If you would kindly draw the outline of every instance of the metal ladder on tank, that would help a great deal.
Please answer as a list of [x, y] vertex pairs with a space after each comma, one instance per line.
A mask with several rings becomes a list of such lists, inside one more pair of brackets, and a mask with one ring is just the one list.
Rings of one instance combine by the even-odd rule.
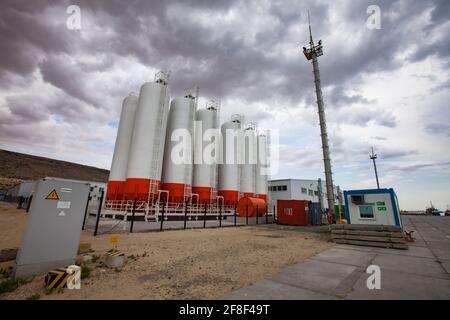
[[[186, 210], [186, 203], [191, 202], [190, 211], [192, 211], [192, 178], [193, 162], [192, 164], [193, 158], [193, 149], [190, 156], [191, 163], [185, 167], [183, 180], [184, 184], [183, 197], [183, 211]], [[195, 96], [189, 93], [185, 95], [185, 97], [194, 100], [195, 105], [193, 109], [190, 109], [189, 117], [191, 118], [192, 122], [192, 126], [189, 131], [192, 139], [193, 135], [193, 125], [195, 122], [195, 117], [197, 108], [197, 104], [199, 88], [195, 86], [196, 92]]]
[[[161, 81], [162, 86], [161, 87], [159, 107], [157, 121], [154, 132], [155, 132], [153, 144], [154, 150], [152, 160], [150, 173], [152, 177], [161, 177], [161, 169], [160, 171], [161, 163], [160, 159], [161, 147], [163, 120], [165, 111], [166, 95], [166, 83], [163, 81]], [[151, 179], [154, 180], [154, 178]]]

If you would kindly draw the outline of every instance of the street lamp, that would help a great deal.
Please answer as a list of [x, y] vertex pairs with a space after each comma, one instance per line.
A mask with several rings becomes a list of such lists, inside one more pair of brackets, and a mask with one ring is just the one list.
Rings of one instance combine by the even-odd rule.
[[[334, 195], [332, 173], [331, 162], [327, 130], [324, 104], [321, 87], [318, 57], [323, 56], [323, 47], [321, 39], [316, 44], [313, 40], [310, 22], [309, 24], [309, 35], [310, 37], [309, 46], [302, 47], [303, 53], [307, 60], [312, 62], [314, 82], [317, 101], [322, 144], [323, 157], [324, 165], [328, 207], [330, 214], [334, 204]], [[308, 23], [309, 21], [309, 11], [308, 13]]]
[[372, 146], [372, 152], [369, 156], [373, 161], [374, 168], [376, 180], [378, 190], [379, 189], [380, 189], [379, 181], [378, 176], [376, 164], [377, 154], [374, 154], [374, 151]]

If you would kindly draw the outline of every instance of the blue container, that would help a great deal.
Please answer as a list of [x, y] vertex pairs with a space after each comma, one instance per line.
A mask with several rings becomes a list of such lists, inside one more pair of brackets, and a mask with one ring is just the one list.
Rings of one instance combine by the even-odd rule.
[[320, 205], [320, 203], [314, 203], [310, 202], [309, 205], [309, 220], [311, 225], [321, 225], [322, 219]]

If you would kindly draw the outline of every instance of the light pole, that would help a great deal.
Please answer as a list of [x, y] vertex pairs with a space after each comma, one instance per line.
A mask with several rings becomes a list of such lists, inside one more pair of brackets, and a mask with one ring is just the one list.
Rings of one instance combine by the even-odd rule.
[[374, 154], [374, 151], [372, 146], [372, 152], [369, 156], [373, 161], [374, 168], [376, 180], [378, 190], [379, 189], [380, 189], [379, 181], [378, 176], [376, 164], [377, 154]]
[[[308, 61], [312, 62], [314, 81], [317, 101], [322, 144], [326, 186], [327, 192], [328, 211], [330, 215], [334, 207], [334, 195], [331, 164], [327, 130], [325, 115], [324, 104], [322, 95], [319, 68], [318, 57], [323, 55], [322, 47], [322, 42], [320, 39], [316, 45], [312, 39], [311, 25], [309, 24], [310, 43], [308, 47], [303, 47], [303, 52]], [[308, 14], [308, 21], [309, 19], [309, 12]]]

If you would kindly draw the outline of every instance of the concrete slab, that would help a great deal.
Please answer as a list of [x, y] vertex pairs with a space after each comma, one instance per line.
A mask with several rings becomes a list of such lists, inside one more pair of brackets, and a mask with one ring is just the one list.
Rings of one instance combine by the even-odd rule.
[[[408, 230], [418, 230], [413, 235], [417, 240], [409, 245], [409, 250], [400, 250], [337, 244], [332, 248], [296, 265], [287, 268], [265, 280], [227, 295], [228, 299], [334, 299], [338, 298], [355, 299], [450, 299], [450, 219], [446, 220], [428, 216], [422, 217], [409, 216], [404, 221], [404, 226], [408, 225]], [[381, 290], [368, 290], [366, 283], [367, 279], [370, 275], [365, 272], [367, 264], [373, 264], [381, 266]]]
[[374, 247], [359, 246], [355, 245], [343, 244], [337, 244], [333, 247], [347, 250], [353, 250], [365, 252], [374, 252]]
[[427, 247], [427, 246], [424, 240], [420, 239], [417, 239], [413, 242], [407, 242], [409, 248], [410, 247]]
[[269, 277], [270, 280], [313, 291], [329, 295], [344, 297], [355, 283], [365, 269], [359, 267], [309, 259], [302, 263], [286, 268], [279, 273]]
[[373, 252], [367, 252], [349, 249], [341, 248], [332, 248], [321, 253], [310, 259], [317, 260], [321, 260], [329, 262], [337, 263], [362, 267], [366, 268], [370, 263], [376, 254]]
[[396, 255], [413, 256], [417, 257], [430, 258], [434, 259], [435, 257], [432, 252], [428, 247], [424, 246], [425, 247], [419, 246], [412, 246], [410, 244], [408, 250], [398, 250], [382, 248], [375, 248], [374, 252], [379, 253], [391, 254]]
[[262, 280], [250, 286], [242, 288], [223, 297], [222, 300], [323, 300], [338, 299], [335, 297], [315, 292], [308, 290], [269, 280]]
[[450, 281], [446, 280], [394, 271], [386, 272], [381, 272], [381, 290], [369, 290], [366, 283], [369, 275], [364, 273], [357, 282], [351, 292], [347, 295], [345, 299], [416, 299], [450, 299]]
[[441, 265], [449, 275], [450, 273], [450, 261], [444, 260], [442, 262], [441, 260]]
[[376, 256], [372, 264], [380, 266], [382, 274], [387, 273], [394, 271], [411, 274], [416, 274], [431, 277], [435, 277], [444, 279], [448, 279], [447, 275], [439, 264], [435, 259], [416, 257], [398, 255], [388, 254], [383, 253]]
[[420, 232], [422, 233], [422, 237], [424, 241], [428, 242], [441, 241], [445, 240], [446, 234], [442, 234], [436, 233], [438, 234], [433, 234], [433, 232], [427, 233]]
[[432, 249], [434, 253], [438, 258], [438, 259], [442, 261], [443, 260], [450, 260], [450, 251], [447, 249], [442, 249], [432, 248]]
[[446, 239], [444, 240], [435, 240], [427, 241], [427, 245], [432, 249], [441, 249], [448, 250], [450, 253], [450, 239]]

